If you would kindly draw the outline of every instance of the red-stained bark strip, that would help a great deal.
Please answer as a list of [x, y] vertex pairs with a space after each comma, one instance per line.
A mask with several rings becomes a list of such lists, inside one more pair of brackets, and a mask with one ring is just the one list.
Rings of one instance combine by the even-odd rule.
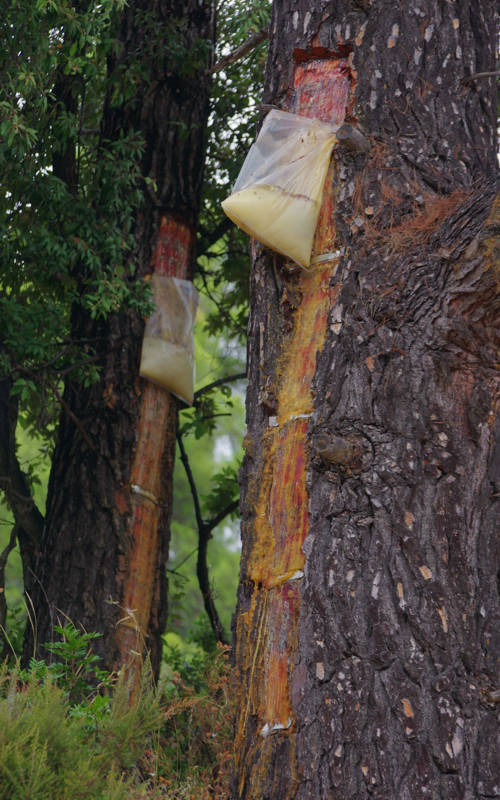
[[[130, 480], [130, 503], [131, 509], [129, 550], [127, 572], [123, 586], [122, 603], [123, 614], [117, 633], [120, 657], [120, 663], [132, 666], [136, 658], [141, 658], [148, 645], [148, 631], [153, 595], [159, 571], [165, 567], [161, 560], [167, 549], [159, 546], [161, 510], [167, 506], [165, 495], [165, 476], [162, 468], [166, 448], [172, 446], [171, 432], [176, 425], [177, 401], [167, 390], [141, 379], [142, 386], [140, 419], [137, 431], [136, 447]], [[172, 217], [163, 217], [158, 235], [153, 266], [156, 274], [187, 279], [191, 262], [194, 234], [190, 226]]]
[[[238, 739], [243, 740], [250, 716], [256, 719], [260, 735], [253, 753], [243, 753], [237, 742], [236, 753], [253, 763], [250, 797], [259, 797], [260, 783], [270, 751], [270, 736], [274, 734], [293, 736], [294, 730], [290, 691], [290, 679], [297, 647], [297, 631], [304, 563], [303, 547], [308, 531], [308, 495], [306, 486], [307, 430], [313, 407], [312, 383], [317, 355], [323, 344], [327, 328], [327, 318], [340, 288], [332, 282], [338, 261], [335, 251], [333, 168], [331, 164], [327, 178], [313, 250], [312, 267], [294, 274], [294, 288], [300, 301], [294, 314], [291, 334], [285, 339], [277, 370], [279, 383], [276, 416], [269, 419], [269, 426], [262, 443], [264, 452], [262, 472], [254, 478], [259, 487], [251, 552], [248, 556], [248, 577], [254, 588], [249, 609], [239, 617], [237, 635], [238, 647], [247, 647], [246, 680], [241, 681], [247, 693], [241, 704], [242, 710], [237, 729]], [[307, 56], [302, 50], [297, 61], [287, 110], [337, 124], [344, 122], [350, 87], [350, 74], [347, 60], [313, 52]], [[259, 633], [249, 648], [252, 631]], [[289, 750], [293, 756], [293, 740]], [[242, 777], [246, 771], [237, 769]]]

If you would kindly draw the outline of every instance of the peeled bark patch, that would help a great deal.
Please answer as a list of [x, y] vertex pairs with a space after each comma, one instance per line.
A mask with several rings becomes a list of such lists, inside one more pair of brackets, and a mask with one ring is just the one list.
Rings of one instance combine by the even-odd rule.
[[[297, 620], [299, 612], [304, 563], [304, 544], [308, 529], [308, 494], [306, 484], [306, 464], [308, 456], [307, 431], [313, 408], [312, 382], [317, 355], [325, 340], [328, 315], [336, 289], [329, 284], [339, 259], [333, 251], [332, 202], [331, 197], [332, 171], [330, 167], [309, 269], [299, 271], [289, 280], [298, 303], [289, 328], [279, 349], [274, 378], [275, 402], [262, 437], [262, 450], [259, 467], [250, 478], [255, 507], [251, 546], [244, 564], [249, 609], [240, 617], [238, 651], [245, 689], [238, 727], [237, 753], [242, 758], [243, 738], [250, 720], [259, 733], [250, 751], [245, 752], [242, 773], [250, 766], [253, 771], [251, 793], [262, 791], [257, 764], [274, 750], [271, 734], [291, 737], [293, 746], [295, 726], [292, 712], [290, 678], [297, 647]], [[325, 106], [317, 116], [334, 123], [342, 122], [349, 85], [345, 61], [333, 58], [316, 62], [312, 72], [310, 60], [299, 63], [295, 74], [291, 110], [312, 115], [312, 98], [319, 79], [330, 89], [324, 96]], [[237, 790], [243, 793], [249, 790], [242, 782]], [[249, 646], [256, 631], [257, 638]]]

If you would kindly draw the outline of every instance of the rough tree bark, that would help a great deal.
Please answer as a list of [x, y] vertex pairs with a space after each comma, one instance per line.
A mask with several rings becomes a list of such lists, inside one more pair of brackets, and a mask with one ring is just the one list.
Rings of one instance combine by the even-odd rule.
[[248, 430], [243, 472], [243, 549], [235, 644], [239, 701], [234, 798], [348, 798], [473, 800], [500, 796], [500, 744], [498, 718], [500, 639], [500, 540], [498, 526], [500, 490], [500, 445], [498, 356], [500, 213], [496, 159], [495, 78], [463, 79], [495, 68], [495, 4], [489, 0], [475, 2], [360, 0], [282, 0], [274, 4], [264, 103], [356, 127], [370, 144], [368, 152], [351, 137], [339, 141], [332, 157], [310, 271], [287, 272], [282, 259], [254, 242], [249, 352]]
[[[33, 601], [37, 612], [36, 643], [51, 640], [54, 622], [66, 619], [104, 635], [94, 646], [110, 669], [125, 663], [133, 651], [149, 650], [154, 670], [158, 670], [166, 612], [166, 575], [178, 401], [168, 392], [150, 385], [137, 375], [144, 321], [132, 312], [116, 314], [103, 321], [93, 321], [78, 307], [73, 311], [72, 338], [88, 340], [97, 348], [102, 370], [99, 382], [88, 389], [69, 381], [65, 388], [63, 409], [49, 483], [46, 520], [37, 567]], [[136, 280], [153, 271], [183, 278], [192, 277], [194, 233], [198, 214], [204, 158], [208, 97], [207, 69], [214, 32], [214, 3], [195, 0], [134, 0], [124, 9], [118, 33], [118, 48], [109, 65], [110, 74], [120, 76], [133, 69], [140, 78], [134, 98], [116, 107], [107, 97], [101, 126], [103, 146], [135, 130], [143, 137], [142, 175], [149, 179], [135, 223], [137, 254]], [[205, 42], [206, 58], [199, 59], [201, 39]], [[186, 47], [184, 60], [179, 59], [180, 43]], [[32, 647], [32, 632], [28, 632], [27, 654]]]

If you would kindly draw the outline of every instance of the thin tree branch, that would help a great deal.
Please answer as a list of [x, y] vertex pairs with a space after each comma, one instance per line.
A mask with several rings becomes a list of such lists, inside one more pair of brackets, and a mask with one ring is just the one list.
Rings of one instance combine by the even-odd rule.
[[229, 412], [225, 413], [216, 413], [209, 415], [207, 414], [202, 416], [204, 421], [218, 418], [223, 417], [229, 417], [233, 415]]
[[5, 594], [5, 570], [9, 554], [14, 548], [16, 543], [18, 532], [18, 526], [14, 525], [11, 530], [9, 541], [3, 550], [0, 555], [0, 643], [3, 638], [3, 645], [0, 654], [2, 661], [7, 655], [7, 640], [5, 632], [7, 613], [8, 609]]
[[11, 397], [10, 392], [11, 381], [7, 380], [0, 383], [0, 485], [4, 492], [7, 503], [11, 510], [16, 524], [31, 542], [31, 546], [36, 549], [40, 540], [43, 527], [43, 518], [32, 496], [27, 478], [20, 465], [16, 452], [15, 431], [17, 422], [18, 410], [17, 398]]
[[[48, 372], [50, 367], [54, 364], [71, 349], [71, 345], [67, 345], [55, 356], [51, 359], [45, 362], [40, 363], [38, 366], [31, 368], [26, 367], [18, 363], [14, 363], [9, 373], [19, 372], [36, 379], [38, 373], [43, 372]], [[63, 377], [73, 370], [86, 366], [87, 364], [94, 363], [102, 357], [97, 355], [87, 357], [63, 369], [58, 369], [50, 370], [52, 374]], [[0, 378], [0, 380], [5, 380], [5, 378]]]
[[15, 521], [14, 528], [19, 544], [23, 570], [23, 580], [25, 593], [30, 590], [37, 555], [43, 531], [44, 519], [33, 498], [27, 477], [21, 467], [17, 456], [15, 436], [18, 414], [18, 399], [10, 394], [12, 381], [8, 379], [0, 382], [0, 471], [1, 475], [0, 484]]
[[250, 38], [231, 53], [224, 57], [213, 66], [207, 70], [207, 74], [213, 74], [220, 71], [226, 67], [239, 60], [255, 49], [260, 44], [268, 38], [269, 34], [268, 25], [255, 33]]
[[[203, 248], [198, 250], [197, 257], [207, 254], [207, 251], [230, 229], [234, 223], [226, 216], [224, 216], [214, 229], [209, 231], [199, 229], [201, 236], [199, 242]], [[219, 254], [213, 252], [212, 256], [218, 256]]]
[[66, 413], [70, 418], [80, 432], [83, 438], [91, 450], [95, 451], [97, 449], [94, 443], [90, 439], [82, 424], [66, 402], [59, 391], [53, 384], [49, 384], [56, 398], [59, 402]]
[[211, 537], [208, 527], [204, 526], [199, 532], [199, 542], [197, 562], [197, 575], [199, 585], [203, 599], [205, 609], [209, 618], [216, 640], [224, 644], [228, 644], [228, 642], [214, 602], [210, 585], [207, 560], [208, 543]]
[[8, 544], [6, 546], [0, 554], [0, 589], [2, 594], [5, 585], [4, 580], [4, 573], [8, 557], [10, 553], [14, 548], [16, 543], [17, 537], [18, 529], [16, 525], [14, 525], [11, 530]]
[[213, 294], [208, 285], [207, 276], [207, 272], [198, 266], [198, 271], [201, 276], [203, 282], [204, 290], [207, 296], [214, 304], [218, 311], [219, 315], [229, 322], [229, 325], [238, 330], [243, 337], [245, 337], [247, 333], [246, 329], [239, 325], [237, 323], [231, 316], [231, 315], [224, 311], [221, 304]]
[[194, 403], [203, 394], [209, 391], [218, 386], [222, 385], [242, 379], [246, 379], [248, 373], [244, 372], [239, 373], [235, 374], [229, 376], [220, 378], [196, 391], [194, 394]]
[[213, 519], [208, 522], [206, 526], [210, 532], [221, 523], [223, 519], [234, 511], [239, 508], [239, 498], [230, 503], [216, 515]]
[[500, 71], [486, 71], [484, 72], [476, 73], [461, 79], [461, 84], [465, 85], [472, 82], [477, 79], [492, 77], [500, 77]]
[[210, 585], [207, 561], [208, 543], [211, 537], [211, 523], [205, 523], [202, 516], [198, 493], [181, 434], [177, 433], [177, 438], [181, 458], [190, 487], [193, 500], [198, 531], [198, 551], [196, 571], [200, 590], [206, 612], [209, 618], [216, 640], [224, 644], [228, 642], [214, 602]]
[[169, 570], [169, 571], [180, 574], [178, 571], [183, 564], [187, 561], [196, 553], [198, 548], [196, 547], [187, 554], [184, 558], [182, 558], [180, 562]]
[[190, 466], [189, 460], [184, 445], [181, 434], [177, 431], [177, 440], [179, 447], [181, 460], [183, 464], [189, 484], [194, 506], [196, 522], [197, 522], [198, 532], [204, 527], [204, 521], [201, 512], [201, 508], [198, 493], [192, 472]]
[[[57, 388], [53, 383], [49, 382], [49, 386], [57, 400], [81, 433], [84, 439], [91, 450], [96, 450], [96, 446], [91, 441], [81, 422], [72, 411]], [[97, 356], [83, 360], [79, 364], [73, 365], [65, 370], [60, 372], [61, 375], [64, 375], [73, 369], [87, 363], [98, 360]], [[13, 369], [17, 370], [33, 378], [36, 378], [36, 371], [30, 369], [16, 364]]]
[[[183, 580], [187, 580], [187, 577], [173, 568], [166, 567], [166, 572], [170, 574], [175, 575], [183, 579]], [[193, 552], [197, 552], [197, 548], [193, 551]]]

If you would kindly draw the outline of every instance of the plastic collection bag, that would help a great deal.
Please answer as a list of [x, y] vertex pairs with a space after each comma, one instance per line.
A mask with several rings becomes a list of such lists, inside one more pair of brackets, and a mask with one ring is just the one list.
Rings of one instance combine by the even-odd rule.
[[238, 226], [267, 246], [305, 267], [309, 266], [314, 236], [319, 214], [323, 188], [338, 127], [316, 120], [273, 109], [267, 116], [255, 143], [251, 147], [233, 189], [233, 193], [222, 203], [223, 210]]
[[193, 403], [194, 387], [194, 360], [193, 329], [198, 301], [198, 292], [190, 281], [158, 275], [153, 275], [151, 279], [155, 310], [146, 323], [142, 348], [140, 368], [140, 375], [169, 390], [189, 405]]

